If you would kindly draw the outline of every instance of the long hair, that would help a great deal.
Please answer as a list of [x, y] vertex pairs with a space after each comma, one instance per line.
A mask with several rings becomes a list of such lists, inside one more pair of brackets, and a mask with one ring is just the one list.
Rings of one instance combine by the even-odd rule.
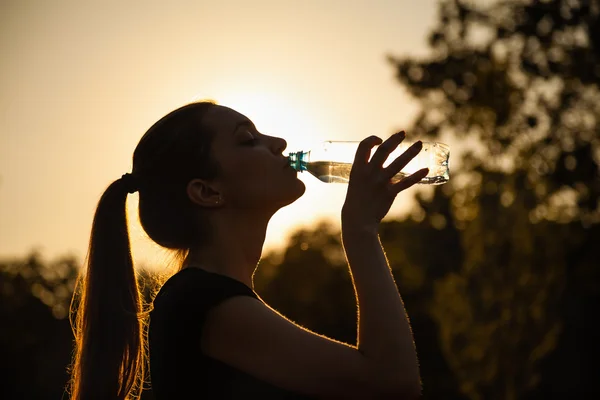
[[[126, 209], [128, 186], [125, 180], [119, 179], [110, 184], [99, 200], [94, 217], [85, 267], [80, 273], [72, 300], [70, 316], [75, 338], [69, 385], [69, 391], [73, 400], [101, 399], [106, 400], [138, 399], [144, 387], [146, 367], [148, 363], [146, 332], [148, 311], [143, 303], [131, 254]], [[203, 124], [203, 118], [214, 103], [207, 101], [189, 104], [171, 112], [154, 124], [141, 139], [134, 152], [132, 173], [139, 191], [139, 216], [142, 226], [151, 239], [162, 246], [184, 255], [192, 245], [207, 239], [210, 234], [202, 209], [192, 203], [186, 195], [186, 184], [194, 177], [209, 179], [216, 177], [218, 167], [209, 154], [214, 133]]]

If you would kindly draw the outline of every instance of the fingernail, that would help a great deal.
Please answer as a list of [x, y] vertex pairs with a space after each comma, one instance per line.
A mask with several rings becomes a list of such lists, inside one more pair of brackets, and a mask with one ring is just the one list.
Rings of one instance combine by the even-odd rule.
[[395, 134], [396, 135], [404, 137], [405, 135], [405, 131], [400, 131]]

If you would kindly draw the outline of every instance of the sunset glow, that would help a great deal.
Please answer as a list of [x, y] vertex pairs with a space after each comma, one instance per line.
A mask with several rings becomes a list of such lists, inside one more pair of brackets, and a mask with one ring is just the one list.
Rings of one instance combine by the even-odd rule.
[[[131, 170], [131, 157], [139, 139], [155, 121], [173, 109], [196, 99], [210, 99], [248, 115], [263, 133], [285, 138], [290, 151], [305, 150], [322, 140], [359, 140], [374, 134], [384, 138], [409, 124], [417, 109], [395, 79], [393, 69], [386, 61], [386, 54], [418, 54], [425, 51], [426, 32], [435, 17], [435, 1], [365, 1], [333, 2], [309, 1], [297, 3], [275, 1], [231, 2], [178, 1], [165, 8], [162, 2], [127, 3], [109, 2], [96, 6], [82, 2], [2, 1], [0, 32], [1, 69], [0, 122], [0, 256], [20, 255], [37, 248], [48, 258], [71, 252], [82, 258], [86, 253], [94, 210], [103, 191], [114, 180]], [[307, 174], [298, 175], [308, 185], [304, 197], [275, 215], [268, 232], [266, 250], [278, 248], [294, 229], [325, 218], [337, 224], [345, 188], [323, 184]], [[149, 240], [137, 224], [137, 195], [131, 195], [128, 200], [134, 256], [149, 263], [160, 263]], [[410, 201], [405, 199], [396, 203], [390, 215], [400, 212]]]

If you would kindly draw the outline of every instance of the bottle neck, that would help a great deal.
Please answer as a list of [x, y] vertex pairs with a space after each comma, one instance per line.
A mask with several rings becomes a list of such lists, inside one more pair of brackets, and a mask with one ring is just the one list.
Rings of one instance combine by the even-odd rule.
[[307, 165], [309, 161], [310, 157], [310, 151], [305, 152], [303, 151], [299, 151], [297, 152], [293, 152], [289, 153], [288, 159], [291, 167], [297, 171], [302, 172], [307, 170]]

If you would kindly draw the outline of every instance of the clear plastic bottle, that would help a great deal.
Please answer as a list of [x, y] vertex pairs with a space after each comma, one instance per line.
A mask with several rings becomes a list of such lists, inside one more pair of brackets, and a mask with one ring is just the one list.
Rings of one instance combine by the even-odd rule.
[[[324, 183], [348, 183], [351, 169], [358, 146], [360, 142], [356, 141], [325, 141], [315, 148], [308, 151], [300, 151], [289, 153], [288, 159], [292, 168], [299, 172], [307, 171]], [[449, 170], [448, 166], [449, 154], [449, 145], [437, 142], [423, 142], [422, 150], [397, 174], [392, 178], [392, 182], [398, 181], [422, 168], [429, 168], [429, 174], [418, 183], [422, 184], [430, 184], [434, 185], [446, 183], [449, 179]], [[402, 142], [389, 156], [384, 164], [386, 166], [410, 147], [411, 143]], [[373, 155], [378, 146], [372, 148], [371, 155]]]

